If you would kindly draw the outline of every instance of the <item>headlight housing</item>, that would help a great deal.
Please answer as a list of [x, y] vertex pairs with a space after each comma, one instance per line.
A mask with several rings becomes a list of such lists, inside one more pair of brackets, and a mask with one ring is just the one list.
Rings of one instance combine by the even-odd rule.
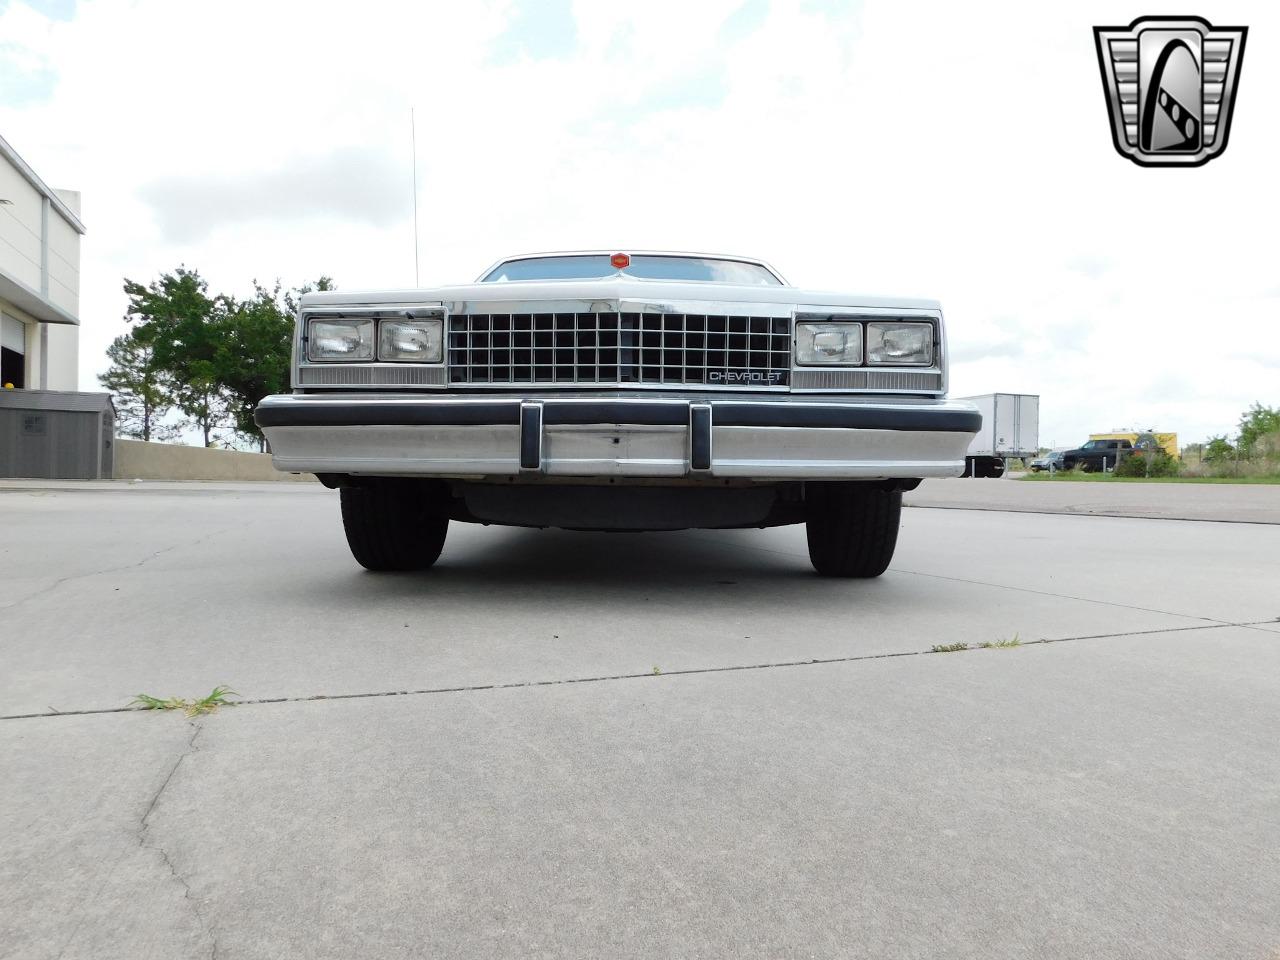
[[426, 320], [381, 321], [379, 325], [379, 359], [387, 361], [438, 363], [442, 358], [443, 323], [439, 318]]
[[308, 329], [307, 356], [310, 361], [366, 361], [374, 359], [374, 320], [368, 319], [335, 318], [331, 319], [311, 319]]
[[869, 322], [867, 326], [867, 363], [873, 365], [929, 365], [933, 363], [935, 353], [933, 324], [928, 322]]
[[863, 324], [858, 322], [819, 322], [801, 321], [796, 324], [796, 362], [802, 365], [837, 365], [856, 366], [862, 363]]

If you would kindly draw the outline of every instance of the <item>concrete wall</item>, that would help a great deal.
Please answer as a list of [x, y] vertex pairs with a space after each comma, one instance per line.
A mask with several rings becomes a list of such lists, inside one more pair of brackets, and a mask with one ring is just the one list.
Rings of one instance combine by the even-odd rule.
[[272, 467], [270, 455], [117, 438], [115, 442], [115, 479], [266, 481], [316, 481], [312, 474], [296, 475], [277, 471]]
[[0, 269], [31, 289], [40, 290], [41, 284], [42, 195], [11, 165], [0, 157], [0, 197], [11, 202], [0, 207]]
[[48, 223], [48, 299], [74, 316], [79, 316], [80, 261], [80, 234], [60, 216], [51, 213]]
[[34, 371], [38, 378], [42, 372], [46, 376], [42, 384], [43, 389], [75, 391], [79, 389], [79, 358], [78, 353], [79, 327], [66, 325], [44, 324], [38, 326], [47, 338], [47, 359], [40, 359], [40, 371]]

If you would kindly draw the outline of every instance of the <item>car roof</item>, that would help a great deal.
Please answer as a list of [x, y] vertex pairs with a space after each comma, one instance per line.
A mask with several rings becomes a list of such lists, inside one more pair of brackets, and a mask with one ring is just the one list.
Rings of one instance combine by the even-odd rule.
[[622, 247], [611, 249], [599, 249], [548, 251], [519, 254], [505, 257], [493, 263], [476, 278], [479, 283], [501, 265], [514, 261], [554, 257], [577, 256], [610, 256], [615, 253], [625, 253], [630, 256], [681, 257], [733, 261], [757, 265], [768, 271], [785, 286], [790, 285], [783, 275], [768, 262], [757, 257], [687, 251], [639, 249]]

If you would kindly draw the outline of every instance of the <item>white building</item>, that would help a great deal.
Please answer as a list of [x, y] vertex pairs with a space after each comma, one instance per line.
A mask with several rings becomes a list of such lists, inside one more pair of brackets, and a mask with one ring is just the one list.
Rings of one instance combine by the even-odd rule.
[[73, 391], [78, 388], [78, 346], [80, 258], [80, 236], [86, 232], [79, 218], [80, 193], [49, 188], [1, 136], [0, 139], [0, 388], [10, 383], [17, 388]]

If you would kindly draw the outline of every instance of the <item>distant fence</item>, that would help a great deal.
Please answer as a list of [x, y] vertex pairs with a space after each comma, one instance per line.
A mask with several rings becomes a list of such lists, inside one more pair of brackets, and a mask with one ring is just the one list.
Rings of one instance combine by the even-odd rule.
[[175, 480], [279, 481], [315, 481], [314, 475], [282, 473], [272, 467], [270, 455], [246, 452], [124, 439], [115, 439], [114, 475], [117, 479]]

